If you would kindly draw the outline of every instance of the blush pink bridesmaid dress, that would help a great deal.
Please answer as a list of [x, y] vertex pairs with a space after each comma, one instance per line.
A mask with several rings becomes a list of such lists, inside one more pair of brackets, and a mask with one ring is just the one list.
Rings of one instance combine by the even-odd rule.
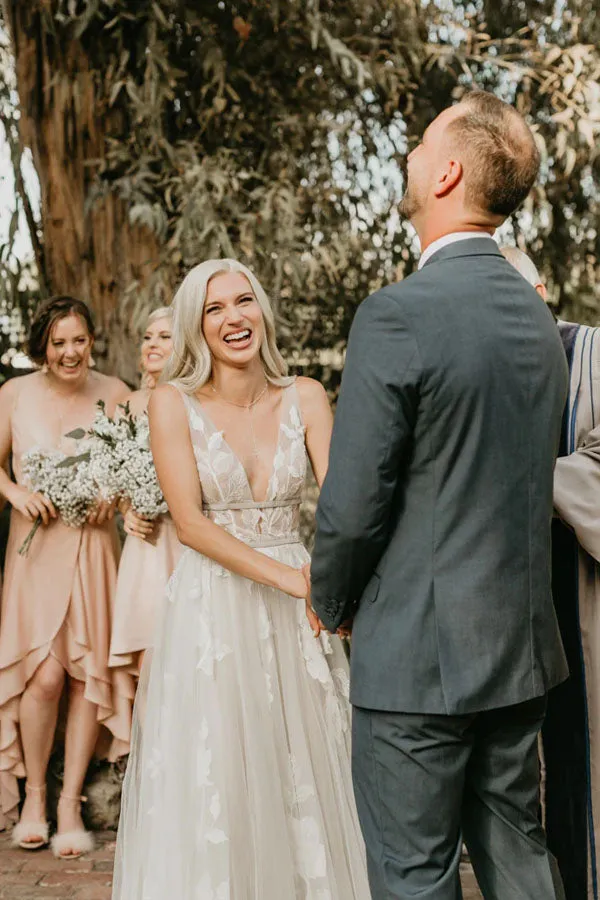
[[[38, 666], [50, 655], [56, 657], [70, 676], [85, 683], [85, 697], [98, 706], [98, 720], [108, 733], [101, 734], [98, 747], [106, 748], [100, 753], [113, 761], [129, 751], [131, 709], [134, 693], [133, 678], [123, 669], [108, 669], [108, 657], [119, 554], [119, 544], [114, 520], [99, 526], [68, 527], [59, 518], [38, 530], [26, 556], [20, 556], [18, 552], [32, 524], [13, 508], [6, 556], [0, 624], [0, 789], [3, 812], [14, 811], [19, 801], [17, 778], [26, 776], [19, 733], [19, 713], [21, 696]], [[23, 378], [12, 412], [13, 468], [17, 482], [22, 483], [22, 456], [33, 447], [56, 448], [56, 424], [49, 418], [47, 400], [40, 389], [41, 372]], [[86, 420], [78, 423], [84, 426], [94, 418], [95, 405], [86, 397]], [[61, 449], [71, 453], [74, 447], [65, 447], [61, 440]]]
[[146, 541], [131, 535], [126, 538], [119, 566], [109, 663], [113, 667], [125, 667], [134, 677], [139, 678], [141, 661], [144, 651], [152, 646], [156, 620], [160, 618], [157, 613], [164, 599], [167, 583], [176, 566], [183, 548], [178, 540], [174, 523], [170, 516], [165, 515], [158, 521], [151, 539]]

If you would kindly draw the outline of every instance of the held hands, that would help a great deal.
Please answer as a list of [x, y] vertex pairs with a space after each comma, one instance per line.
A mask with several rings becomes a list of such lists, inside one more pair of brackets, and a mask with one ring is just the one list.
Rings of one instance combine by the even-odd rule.
[[[306, 564], [301, 570], [305, 579], [307, 592], [306, 597], [306, 614], [311, 628], [316, 639], [320, 635], [321, 631], [328, 631], [318, 616], [311, 604], [311, 593], [310, 564]], [[340, 625], [335, 634], [341, 638], [351, 637], [353, 620], [348, 619]]]
[[300, 569], [291, 567], [286, 565], [283, 570], [280, 582], [280, 589], [285, 593], [298, 599], [306, 599], [306, 613], [312, 630], [315, 637], [318, 637], [323, 626], [310, 604], [310, 579], [309, 566], [305, 566]]
[[[300, 569], [285, 566], [279, 589], [291, 596], [301, 599], [306, 598], [306, 615], [315, 638], [319, 637], [321, 631], [328, 631], [311, 604], [310, 564], [306, 564]], [[345, 637], [351, 635], [352, 623], [349, 621], [342, 623], [336, 634], [341, 637]]]
[[306, 614], [312, 631], [315, 638], [318, 638], [322, 630], [326, 630], [324, 625], [311, 605], [311, 592], [310, 569], [310, 564], [306, 563], [302, 568], [302, 573], [305, 580], [306, 590]]
[[155, 527], [155, 521], [148, 520], [136, 513], [129, 507], [124, 515], [124, 529], [127, 534], [137, 537], [142, 540], [146, 540], [152, 533]]
[[51, 519], [57, 519], [57, 513], [55, 508], [51, 501], [45, 496], [38, 492], [31, 492], [22, 486], [14, 485], [14, 490], [8, 498], [13, 508], [22, 514], [27, 520], [33, 522], [40, 517], [44, 525], [48, 525]]

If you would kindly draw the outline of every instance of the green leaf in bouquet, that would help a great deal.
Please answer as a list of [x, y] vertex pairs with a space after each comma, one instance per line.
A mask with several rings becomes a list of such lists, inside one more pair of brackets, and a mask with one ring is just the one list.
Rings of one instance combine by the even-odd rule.
[[99, 408], [102, 413], [105, 413], [106, 406], [105, 402], [101, 399], [96, 402], [96, 406]]
[[82, 428], [77, 428], [72, 431], [66, 434], [65, 437], [71, 438], [77, 440], [79, 440], [85, 437], [87, 432]]
[[59, 463], [57, 464], [57, 468], [66, 468], [84, 462], [89, 462], [90, 458], [90, 453], [91, 452], [87, 451], [81, 454], [67, 457]]

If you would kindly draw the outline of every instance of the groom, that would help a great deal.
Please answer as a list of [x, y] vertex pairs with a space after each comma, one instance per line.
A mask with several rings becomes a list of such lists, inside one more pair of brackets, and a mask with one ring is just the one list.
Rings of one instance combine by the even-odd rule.
[[526, 198], [538, 173], [539, 158], [533, 136], [519, 113], [490, 94], [475, 91], [436, 118], [408, 159], [408, 179], [402, 210], [417, 230], [423, 250], [418, 273], [375, 294], [362, 303], [352, 327], [335, 422], [328, 473], [320, 498], [312, 572], [312, 604], [328, 630], [352, 627], [353, 780], [367, 850], [372, 900], [459, 900], [461, 841], [465, 840], [485, 900], [548, 900], [565, 896], [538, 819], [538, 735], [544, 717], [547, 691], [566, 677], [567, 672], [551, 598], [550, 539], [553, 470], [567, 388], [566, 358], [552, 316], [534, 291], [501, 255], [490, 235]]

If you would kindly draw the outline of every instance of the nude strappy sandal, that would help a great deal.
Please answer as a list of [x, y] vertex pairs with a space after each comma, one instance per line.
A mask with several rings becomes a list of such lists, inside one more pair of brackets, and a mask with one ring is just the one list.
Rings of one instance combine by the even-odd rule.
[[[56, 834], [52, 837], [51, 844], [51, 849], [55, 857], [62, 860], [72, 860], [92, 851], [95, 845], [93, 837], [89, 831], [82, 829], [73, 831], [62, 834]], [[74, 797], [61, 792], [58, 802], [62, 799], [80, 803], [87, 801], [87, 797], [81, 796]], [[70, 853], [64, 853], [67, 849], [71, 851]]]
[[[19, 821], [12, 830], [12, 845], [26, 850], [37, 850], [47, 845], [49, 841], [49, 823], [46, 820], [37, 822], [25, 822]], [[26, 793], [33, 794], [37, 794], [45, 799], [46, 793], [46, 786], [32, 786], [27, 781], [25, 787]]]

